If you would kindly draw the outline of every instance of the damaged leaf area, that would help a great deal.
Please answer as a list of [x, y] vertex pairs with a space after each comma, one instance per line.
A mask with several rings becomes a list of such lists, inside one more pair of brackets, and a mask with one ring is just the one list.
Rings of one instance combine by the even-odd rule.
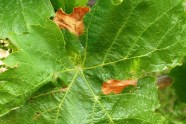
[[[0, 74], [0, 124], [28, 124], [32, 123], [37, 124], [97, 124], [140, 124], [144, 123], [153, 124], [163, 124], [164, 118], [155, 111], [159, 106], [156, 81], [153, 75], [157, 72], [161, 72], [179, 65], [186, 52], [186, 36], [185, 23], [185, 12], [183, 11], [182, 0], [128, 0], [116, 5], [112, 0], [97, 0], [97, 2], [91, 9], [91, 12], [87, 13], [90, 9], [85, 7], [80, 7], [74, 8], [74, 13], [68, 14], [61, 10], [58, 10], [53, 21], [49, 20], [49, 15], [36, 17], [39, 13], [52, 13], [47, 7], [50, 3], [44, 1], [48, 0], [38, 0], [44, 3], [38, 4], [37, 1], [19, 0], [14, 0], [8, 1], [4, 0], [0, 0], [0, 11], [7, 7], [1, 16], [0, 23], [4, 27], [8, 26], [9, 22], [15, 26], [9, 25], [12, 30], [7, 29], [5, 37], [7, 36], [15, 47], [17, 51], [10, 54], [7, 58], [3, 60], [3, 64], [10, 69]], [[17, 28], [23, 23], [28, 26], [28, 29], [16, 32]], [[128, 89], [129, 85], [133, 89], [131, 93]], [[77, 56], [71, 56], [75, 50]], [[34, 5], [38, 5], [37, 9], [33, 9]], [[61, 31], [59, 27], [68, 31]], [[15, 4], [20, 5], [16, 9]], [[83, 24], [83, 16], [86, 15]], [[12, 12], [13, 8], [18, 11]], [[5, 19], [9, 18], [7, 23]], [[81, 35], [85, 29], [84, 35]], [[72, 48], [67, 46], [73, 45]], [[116, 2], [122, 0], [115, 0]], [[15, 32], [10, 34], [8, 32]]]
[[82, 34], [84, 31], [84, 26], [83, 19], [85, 14], [90, 11], [90, 8], [88, 7], [76, 7], [75, 9], [74, 7], [74, 11], [70, 14], [67, 14], [61, 9], [58, 10], [55, 15], [54, 19], [53, 19], [56, 24], [62, 29], [66, 29], [70, 32], [78, 36]]
[[120, 80], [110, 80], [108, 81], [103, 83], [102, 89], [103, 93], [103, 94], [107, 95], [111, 93], [119, 94], [117, 93], [119, 93], [124, 89], [129, 86], [136, 86], [137, 84], [137, 80], [122, 80], [124, 81]]

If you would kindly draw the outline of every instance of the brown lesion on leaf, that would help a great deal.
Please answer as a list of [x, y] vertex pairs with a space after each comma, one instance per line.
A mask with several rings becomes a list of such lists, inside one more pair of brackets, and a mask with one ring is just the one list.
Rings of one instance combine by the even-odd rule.
[[136, 86], [137, 84], [137, 80], [108, 80], [108, 81], [103, 83], [102, 88], [102, 90], [103, 94], [107, 95], [111, 93], [113, 93], [117, 94], [121, 92], [122, 92], [122, 90], [129, 86]]
[[62, 9], [60, 9], [57, 11], [53, 20], [61, 29], [66, 29], [70, 32], [78, 36], [82, 34], [84, 31], [84, 26], [83, 19], [85, 14], [90, 11], [90, 8], [88, 7], [76, 7], [75, 9], [74, 7], [74, 11], [70, 14], [66, 14]]

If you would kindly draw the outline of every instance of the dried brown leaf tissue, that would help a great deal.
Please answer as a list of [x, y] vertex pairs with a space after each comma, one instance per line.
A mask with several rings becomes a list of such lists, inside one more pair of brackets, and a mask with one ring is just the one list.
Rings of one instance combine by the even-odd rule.
[[75, 9], [74, 7], [74, 11], [70, 14], [67, 14], [61, 9], [58, 10], [55, 15], [54, 19], [53, 19], [56, 24], [62, 29], [66, 29], [70, 32], [78, 36], [82, 34], [84, 31], [84, 26], [83, 19], [86, 13], [90, 11], [90, 8], [88, 7], [76, 7]]
[[137, 80], [108, 80], [108, 81], [103, 83], [102, 90], [103, 94], [107, 95], [111, 93], [115, 93], [116, 94], [120, 93], [123, 89], [129, 86], [136, 86], [137, 84]]

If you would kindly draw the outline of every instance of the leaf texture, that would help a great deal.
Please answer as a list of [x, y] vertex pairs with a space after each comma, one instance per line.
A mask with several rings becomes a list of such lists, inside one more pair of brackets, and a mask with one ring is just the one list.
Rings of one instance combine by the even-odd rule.
[[45, 28], [38, 26], [34, 26], [30, 27], [29, 33], [20, 35], [18, 34], [12, 34], [10, 38], [14, 42], [18, 49], [18, 51], [12, 54], [6, 59], [4, 61], [5, 64], [11, 68], [0, 76], [1, 81], [0, 86], [1, 87], [0, 94], [1, 94], [0, 115], [2, 115], [8, 112], [12, 109], [14, 109], [22, 104], [36, 91], [45, 84], [50, 81], [55, 81], [59, 74], [64, 72], [68, 72], [68, 69], [72, 68], [69, 61], [65, 50], [63, 36], [60, 32], [56, 25], [50, 22], [49, 21]]
[[[1, 118], [2, 121], [0, 121], [2, 124], [9, 123], [13, 122], [17, 124], [21, 124], [23, 122], [27, 123], [27, 121], [40, 124], [41, 123], [48, 123], [46, 124], [54, 123], [72, 124], [77, 123], [77, 124], [81, 123], [86, 124], [93, 123], [97, 124], [120, 123], [152, 123], [156, 124], [157, 123], [161, 124], [164, 119], [160, 115], [153, 112], [159, 105], [158, 104], [156, 86], [153, 78], [149, 77], [144, 78], [139, 80], [138, 85], [139, 90], [135, 90], [131, 93], [126, 93], [115, 95], [110, 95], [106, 96], [101, 93], [98, 88], [97, 91], [93, 88], [84, 76], [86, 76], [81, 72], [77, 71], [75, 75], [71, 79], [68, 90], [62, 93], [60, 88], [51, 89], [49, 86], [43, 89], [50, 89], [49, 91], [37, 94], [33, 96], [22, 108], [16, 110]], [[92, 85], [98, 85], [96, 82]], [[29, 112], [25, 115], [26, 110]]]
[[8, 38], [8, 34], [11, 32], [15, 32], [19, 33], [26, 32], [27, 30], [27, 26], [32, 24], [37, 25], [43, 25], [46, 23], [46, 19], [53, 15], [54, 15], [53, 9], [51, 5], [49, 0], [38, 0], [40, 1], [34, 0], [29, 1], [27, 0], [0, 0], [0, 38]]
[[[3, 61], [11, 69], [0, 75], [0, 116], [1, 114], [0, 123], [5, 124], [9, 123], [22, 124], [36, 123], [41, 124], [57, 124], [92, 123], [99, 124], [142, 123], [161, 124], [165, 120], [162, 116], [154, 112], [159, 106], [157, 94], [157, 89], [154, 78], [146, 76], [148, 74], [153, 75], [153, 73], [170, 69], [180, 64], [183, 57], [184, 57], [186, 44], [185, 39], [185, 14], [182, 0], [125, 0], [116, 6], [112, 0], [97, 0], [96, 4], [88, 15], [86, 15], [85, 22], [86, 32], [79, 38], [72, 36], [66, 32], [61, 33], [56, 24], [44, 18], [46, 22], [42, 25], [34, 25], [28, 26], [27, 32], [20, 34], [20, 32], [10, 33], [9, 38], [18, 50]], [[104, 95], [101, 89], [102, 83], [112, 79], [118, 80], [137, 79], [137, 87], [128, 87], [119, 94]], [[6, 32], [12, 32], [8, 28]], [[3, 1], [3, 5], [8, 3]], [[31, 14], [30, 17], [35, 18]], [[69, 51], [73, 53], [69, 55]], [[73, 51], [77, 51], [74, 55]], [[29, 4], [29, 1], [24, 2]], [[72, 45], [74, 47], [67, 47]]]
[[111, 1], [106, 1], [98, 0], [97, 4], [87, 18], [87, 33], [84, 37], [82, 41], [86, 49], [84, 56], [84, 68], [86, 69], [105, 68], [100, 70], [96, 69], [97, 73], [104, 73], [109, 68], [115, 68], [109, 71], [115, 71], [117, 76], [120, 71], [121, 76], [126, 75], [129, 73], [132, 75], [141, 73], [156, 72], [172, 68], [181, 63], [185, 50], [185, 32], [186, 34], [185, 25], [185, 14], [182, 0], [176, 1], [178, 0], [153, 1], [155, 0], [128, 0], [117, 6], [114, 6]]

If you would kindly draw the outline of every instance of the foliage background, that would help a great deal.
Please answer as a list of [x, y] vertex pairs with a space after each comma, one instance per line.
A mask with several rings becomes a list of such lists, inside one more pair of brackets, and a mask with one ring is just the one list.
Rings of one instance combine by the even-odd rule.
[[[167, 123], [174, 124], [185, 124], [186, 122], [186, 104], [181, 102], [180, 101], [176, 94], [175, 93], [175, 89], [174, 91], [173, 87], [169, 87], [171, 88], [167, 88], [163, 90], [160, 90], [159, 93], [159, 97], [161, 105], [161, 107], [156, 111], [162, 113], [166, 118], [167, 119]], [[93, 4], [91, 3], [95, 1], [94, 0], [90, 0], [90, 4]]]

